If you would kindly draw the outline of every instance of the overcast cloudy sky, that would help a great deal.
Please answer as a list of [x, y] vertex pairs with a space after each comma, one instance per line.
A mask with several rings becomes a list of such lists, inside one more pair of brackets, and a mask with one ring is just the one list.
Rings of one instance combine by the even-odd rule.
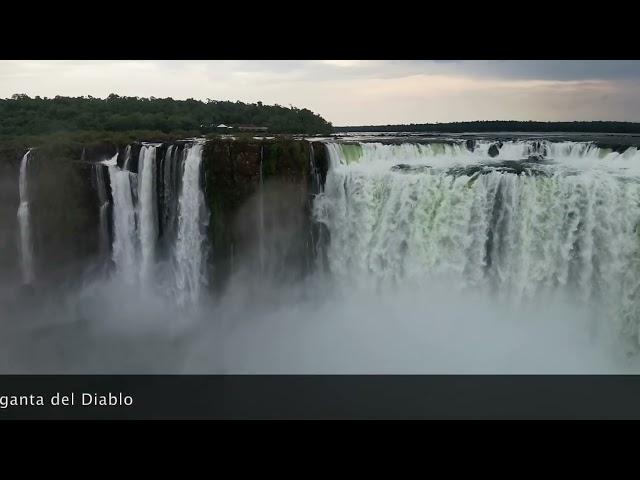
[[471, 120], [511, 119], [520, 120], [605, 120], [640, 121], [640, 61], [334, 61], [105, 61], [0, 61], [0, 97], [9, 97], [16, 93], [52, 97], [56, 95], [104, 97], [111, 93], [134, 96], [234, 100], [306, 107], [320, 114], [335, 125], [440, 122]]

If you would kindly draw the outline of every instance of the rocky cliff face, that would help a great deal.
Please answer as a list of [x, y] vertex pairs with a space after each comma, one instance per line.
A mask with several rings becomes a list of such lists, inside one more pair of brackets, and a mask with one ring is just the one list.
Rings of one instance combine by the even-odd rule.
[[[112, 157], [117, 151], [118, 146], [108, 143], [85, 143], [46, 145], [32, 149], [28, 172], [29, 198], [33, 247], [35, 254], [35, 271], [40, 283], [57, 283], [71, 281], [79, 278], [80, 274], [91, 267], [99, 249], [99, 204], [95, 181], [95, 163]], [[18, 178], [16, 173], [11, 180], [16, 183]]]
[[97, 194], [93, 185], [94, 165], [90, 162], [74, 160], [64, 157], [52, 155], [44, 149], [33, 150], [29, 171], [30, 207], [33, 244], [37, 277], [42, 281], [60, 281], [64, 279], [76, 277], [87, 267], [98, 252], [99, 216], [99, 206]]
[[[209, 232], [209, 263], [214, 288], [223, 287], [230, 275], [239, 269], [252, 270], [271, 276], [302, 275], [312, 266], [313, 226], [310, 219], [310, 208], [312, 196], [326, 176], [327, 161], [324, 146], [306, 141], [282, 138], [270, 140], [208, 140], [203, 151], [202, 183], [210, 213]], [[111, 158], [118, 152], [117, 164], [123, 166], [127, 145], [95, 142], [85, 143], [43, 145], [33, 149], [28, 173], [37, 283], [57, 283], [77, 280], [94, 265], [99, 254], [99, 201], [95, 178], [95, 163]], [[18, 177], [20, 160], [26, 151], [26, 147], [12, 146], [3, 148], [0, 142], [0, 267], [5, 277], [18, 278], [19, 255], [17, 244]], [[130, 171], [137, 172], [140, 143], [130, 144]], [[162, 158], [169, 144], [164, 144], [158, 149], [157, 158]]]
[[19, 195], [18, 184], [20, 161], [26, 150], [14, 147], [5, 147], [0, 149], [0, 268], [0, 283], [3, 279], [16, 278], [19, 274], [19, 260], [17, 212], [19, 204]]
[[215, 285], [223, 285], [229, 276], [243, 269], [285, 280], [301, 276], [311, 268], [313, 251], [310, 212], [310, 203], [314, 191], [313, 168], [315, 164], [320, 164], [326, 178], [326, 156], [323, 145], [303, 141], [276, 139], [239, 142], [229, 141], [209, 141], [204, 151], [206, 192], [211, 218], [209, 233], [212, 245], [210, 263], [213, 272]]

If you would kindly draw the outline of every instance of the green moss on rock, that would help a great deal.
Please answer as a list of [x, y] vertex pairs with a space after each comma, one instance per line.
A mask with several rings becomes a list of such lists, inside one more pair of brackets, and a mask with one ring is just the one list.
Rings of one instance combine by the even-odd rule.
[[[211, 215], [209, 235], [212, 244], [210, 264], [214, 273], [214, 285], [222, 286], [231, 273], [233, 262], [246, 257], [246, 252], [256, 243], [258, 224], [250, 219], [255, 213], [255, 205], [246, 206], [260, 190], [261, 172], [263, 185], [268, 186], [275, 182], [281, 182], [289, 186], [283, 189], [293, 193], [287, 197], [292, 204], [287, 207], [293, 210], [306, 213], [310, 170], [310, 144], [306, 141], [283, 138], [271, 139], [245, 139], [241, 142], [228, 139], [209, 139], [204, 148], [203, 157], [205, 181], [205, 192]], [[270, 225], [278, 223], [268, 215], [275, 216], [277, 211], [282, 211], [282, 207], [269, 204], [266, 209], [267, 215], [265, 222]], [[272, 197], [267, 197], [267, 202], [276, 202]]]

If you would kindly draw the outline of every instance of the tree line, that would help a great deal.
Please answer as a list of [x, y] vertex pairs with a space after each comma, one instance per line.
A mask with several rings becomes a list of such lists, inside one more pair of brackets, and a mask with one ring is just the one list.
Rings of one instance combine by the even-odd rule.
[[265, 105], [261, 102], [250, 103], [210, 100], [202, 101], [193, 99], [177, 100], [170, 98], [148, 98], [119, 96], [113, 93], [104, 99], [89, 96], [44, 98], [37, 96], [33, 98], [23, 94], [17, 94], [8, 99], [0, 99], [0, 135], [35, 135], [62, 132], [93, 131], [118, 131], [149, 130], [167, 133], [181, 131], [200, 133], [210, 133], [217, 124], [233, 125], [246, 124], [267, 127], [270, 133], [330, 134], [333, 126], [320, 116], [305, 108], [287, 107], [277, 105]]
[[342, 132], [346, 131], [355, 132], [423, 132], [427, 133], [504, 132], [530, 132], [603, 133], [640, 134], [640, 123], [611, 121], [584, 121], [562, 122], [516, 121], [472, 121], [464, 122], [417, 124], [375, 125], [363, 126], [335, 127], [333, 131]]

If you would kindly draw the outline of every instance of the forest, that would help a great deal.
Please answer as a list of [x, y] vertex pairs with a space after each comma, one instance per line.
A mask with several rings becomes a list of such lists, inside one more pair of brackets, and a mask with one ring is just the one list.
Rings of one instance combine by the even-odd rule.
[[462, 122], [419, 124], [376, 125], [362, 126], [334, 127], [334, 131], [339, 132], [414, 132], [437, 133], [492, 132], [537, 132], [546, 133], [553, 132], [576, 133], [606, 133], [629, 134], [640, 134], [640, 123], [630, 122], [604, 121], [543, 122], [535, 121], [511, 121], [478, 121]]
[[277, 105], [265, 105], [260, 102], [250, 103], [210, 100], [202, 101], [193, 99], [177, 100], [170, 98], [147, 98], [120, 96], [113, 94], [104, 99], [89, 96], [44, 98], [37, 96], [32, 98], [24, 94], [17, 94], [7, 99], [0, 99], [0, 135], [38, 135], [65, 132], [81, 132], [96, 131], [121, 132], [146, 130], [166, 133], [177, 132], [190, 132], [194, 134], [207, 134], [215, 131], [218, 124], [233, 125], [250, 125], [267, 127], [269, 133], [308, 134], [328, 134], [332, 132], [332, 125], [320, 116], [305, 108], [287, 107]]
[[91, 133], [103, 135], [107, 132], [127, 134], [131, 132], [154, 132], [154, 137], [167, 136], [202, 135], [220, 133], [238, 133], [238, 128], [221, 131], [215, 127], [220, 124], [236, 127], [242, 125], [266, 127], [269, 134], [316, 134], [327, 135], [338, 132], [421, 132], [430, 133], [541, 132], [640, 134], [640, 123], [608, 121], [541, 122], [537, 121], [479, 121], [439, 123], [351, 126], [333, 127], [331, 123], [308, 109], [289, 106], [223, 101], [208, 99], [204, 101], [194, 99], [176, 100], [172, 98], [138, 97], [121, 96], [113, 94], [103, 99], [90, 96], [72, 97], [57, 96], [53, 98], [15, 94], [10, 98], [0, 99], [0, 137], [6, 137]]

